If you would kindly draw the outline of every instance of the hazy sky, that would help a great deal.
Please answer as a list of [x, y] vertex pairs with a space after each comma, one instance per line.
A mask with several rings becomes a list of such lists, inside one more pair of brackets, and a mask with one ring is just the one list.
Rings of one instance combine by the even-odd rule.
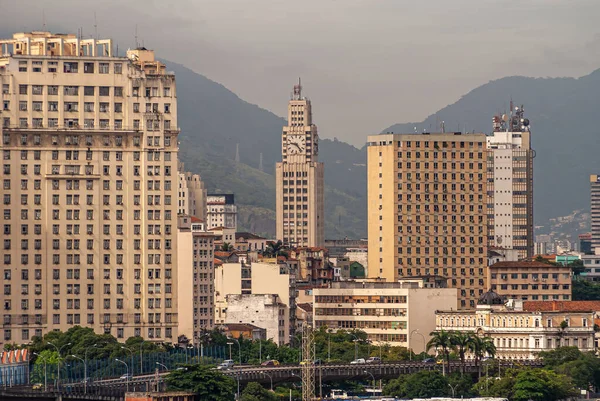
[[81, 26], [85, 36], [94, 35], [94, 11], [100, 37], [112, 37], [122, 49], [135, 46], [136, 23], [139, 41], [162, 57], [182, 64], [224, 85], [246, 100], [284, 116], [292, 85], [301, 75], [305, 94], [312, 99], [315, 118], [321, 137], [336, 137], [362, 146], [368, 134], [376, 133], [397, 122], [419, 121], [476, 87], [490, 80], [512, 75], [545, 76], [582, 76], [600, 67], [600, 28], [597, 23], [600, 10], [599, 0], [246, 0], [0, 0], [2, 30], [28, 31], [42, 29], [44, 14], [47, 28], [74, 32]]

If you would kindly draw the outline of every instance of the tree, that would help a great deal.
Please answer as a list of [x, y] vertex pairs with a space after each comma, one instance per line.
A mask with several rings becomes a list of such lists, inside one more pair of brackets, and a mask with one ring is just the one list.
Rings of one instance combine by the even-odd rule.
[[571, 346], [567, 347], [560, 347], [550, 351], [543, 351], [539, 353], [539, 358], [543, 360], [546, 367], [553, 368], [568, 362], [574, 361], [581, 358], [584, 354], [575, 346]]
[[233, 401], [236, 389], [236, 384], [234, 380], [210, 366], [204, 365], [182, 365], [184, 369], [173, 371], [166, 376], [166, 382], [169, 390], [180, 391], [190, 391], [196, 393], [199, 399], [209, 401]]
[[446, 361], [448, 374], [450, 371], [450, 351], [453, 346], [451, 333], [442, 329], [439, 331], [435, 331], [430, 333], [431, 338], [427, 345], [427, 351], [434, 347], [437, 351], [441, 351]]
[[277, 401], [277, 396], [272, 392], [267, 390], [260, 384], [256, 382], [249, 382], [241, 394], [240, 401]]
[[471, 333], [455, 332], [450, 333], [450, 340], [453, 348], [458, 354], [460, 360], [463, 373], [465, 368], [465, 355], [468, 350], [472, 348], [473, 336], [475, 336]]
[[558, 374], [550, 370], [542, 369], [527, 369], [521, 371], [517, 374], [514, 386], [514, 393], [512, 399], [515, 401], [553, 401], [565, 399], [577, 395], [577, 393], [570, 379], [564, 375]]
[[266, 256], [272, 257], [276, 257], [280, 255], [287, 256], [287, 252], [285, 252], [286, 249], [281, 240], [277, 240], [279, 241], [269, 241], [267, 244], [267, 248], [265, 251]]
[[514, 385], [516, 381], [515, 377], [517, 373], [515, 370], [509, 370], [502, 378], [486, 376], [479, 380], [473, 387], [473, 391], [484, 397], [494, 397], [512, 399], [514, 391]]
[[225, 252], [229, 252], [233, 250], [233, 245], [230, 244], [226, 242], [224, 242], [221, 247], [221, 250]]
[[416, 398], [423, 398], [442, 397], [448, 395], [450, 389], [448, 379], [437, 371], [430, 371], [424, 370], [406, 377], [403, 388], [403, 393], [402, 397], [411, 399]]
[[564, 374], [572, 379], [574, 384], [580, 388], [588, 388], [589, 386], [600, 387], [600, 360], [592, 353], [583, 353], [576, 347], [560, 347], [551, 351], [540, 352], [539, 357], [544, 360], [545, 366], [560, 374]]
[[600, 300], [600, 284], [595, 283], [585, 280], [579, 278], [575, 278], [572, 282], [572, 300]]
[[469, 346], [470, 351], [474, 354], [475, 364], [478, 368], [479, 380], [481, 377], [481, 369], [480, 362], [486, 355], [493, 358], [496, 353], [496, 348], [493, 341], [490, 337], [482, 337], [474, 335], [471, 342]]

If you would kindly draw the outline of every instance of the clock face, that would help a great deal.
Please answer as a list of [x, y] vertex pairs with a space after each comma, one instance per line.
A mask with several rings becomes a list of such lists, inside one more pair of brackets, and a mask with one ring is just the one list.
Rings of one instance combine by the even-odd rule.
[[302, 153], [306, 150], [305, 143], [305, 139], [303, 135], [290, 135], [287, 139], [287, 149], [288, 153], [293, 154], [297, 154]]

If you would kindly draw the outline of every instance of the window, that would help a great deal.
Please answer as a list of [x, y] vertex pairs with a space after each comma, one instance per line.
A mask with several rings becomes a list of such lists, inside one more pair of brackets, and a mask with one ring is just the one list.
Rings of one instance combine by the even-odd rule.
[[122, 67], [123, 67], [122, 63], [115, 63], [114, 66], [114, 73], [117, 74], [122, 74]]
[[19, 85], [19, 94], [23, 95], [27, 95], [28, 93], [28, 85]]
[[109, 96], [109, 87], [105, 86], [100, 86], [99, 89], [99, 95], [102, 96]]
[[115, 87], [114, 90], [114, 96], [117, 97], [123, 97], [123, 87]]
[[32, 94], [35, 95], [42, 95], [43, 93], [43, 86], [41, 85], [33, 85], [32, 88]]
[[84, 95], [87, 96], [94, 96], [95, 91], [95, 87], [93, 86], [85, 86], [84, 89]]
[[63, 72], [66, 73], [77, 73], [78, 71], [78, 62], [64, 62], [63, 65]]
[[95, 68], [94, 62], [85, 62], [84, 65], [84, 73], [94, 73], [94, 66]]
[[109, 72], [109, 63], [99, 63], [99, 73], [102, 74], [108, 74]]

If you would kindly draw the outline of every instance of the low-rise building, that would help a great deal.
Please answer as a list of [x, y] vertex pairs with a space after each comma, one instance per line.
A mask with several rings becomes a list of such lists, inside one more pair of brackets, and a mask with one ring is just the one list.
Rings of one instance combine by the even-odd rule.
[[600, 281], [600, 255], [583, 255], [582, 259], [584, 267], [584, 270], [579, 276], [584, 279], [590, 281]]
[[276, 294], [232, 294], [226, 296], [227, 306], [227, 314], [225, 320], [225, 324], [238, 323], [251, 324], [262, 328], [266, 330], [267, 339], [271, 339], [275, 344], [282, 345], [289, 342], [290, 331], [289, 320], [290, 322], [289, 309]]
[[228, 337], [235, 338], [237, 339], [241, 337], [246, 339], [257, 340], [267, 340], [267, 332], [265, 328], [259, 327], [255, 325], [247, 323], [228, 323], [220, 326], [223, 330], [225, 335]]
[[265, 251], [267, 248], [269, 240], [265, 238], [255, 234], [247, 232], [235, 232], [235, 248], [241, 251]]
[[208, 228], [211, 229], [218, 227], [223, 227], [233, 229], [236, 231], [237, 227], [237, 207], [234, 200], [234, 194], [208, 194], [206, 204], [207, 208], [206, 217]]
[[457, 288], [424, 288], [422, 282], [394, 282], [372, 281], [348, 282], [333, 282], [329, 288], [313, 288], [313, 318], [315, 327], [325, 326], [332, 330], [343, 329], [349, 330], [358, 329], [366, 332], [369, 340], [379, 344], [384, 343], [411, 348], [417, 353], [425, 350], [429, 335], [435, 328], [435, 311], [444, 308], [458, 308]]
[[[178, 308], [178, 334], [185, 337], [194, 343], [198, 341], [200, 334], [203, 330], [211, 330], [214, 326], [214, 234], [206, 229], [204, 222], [194, 216], [178, 216], [178, 246], [177, 250], [179, 275], [177, 280]], [[152, 319], [160, 319], [160, 313]]]
[[[224, 263], [215, 268], [215, 323], [220, 324], [229, 322], [238, 323], [237, 319], [232, 321], [227, 318], [230, 310], [228, 296], [232, 295], [273, 294], [278, 295], [280, 300], [288, 310], [287, 315], [291, 318], [288, 322], [288, 332], [293, 335], [295, 330], [296, 300], [296, 280], [295, 275], [285, 263], [262, 263], [258, 262], [252, 263], [241, 262], [237, 263]], [[252, 323], [246, 321], [242, 323]]]
[[478, 302], [476, 310], [465, 311], [448, 310], [448, 309], [436, 311], [436, 330], [467, 332], [491, 338], [496, 346], [496, 357], [504, 359], [517, 359], [526, 360], [535, 359], [539, 352], [556, 348], [560, 346], [575, 346], [585, 352], [594, 350], [594, 312], [590, 306], [576, 309], [563, 307], [553, 309], [543, 306], [554, 304], [550, 302], [524, 302], [520, 300], [511, 300], [507, 302], [505, 298], [492, 291], [488, 291], [482, 295]]
[[318, 247], [304, 247], [293, 249], [289, 252], [289, 257], [298, 261], [297, 279], [299, 280], [311, 282], [318, 285], [332, 282], [334, 278], [334, 274], [333, 267], [329, 265], [328, 256], [328, 252], [326, 248]]
[[507, 298], [522, 300], [565, 300], [567, 301], [571, 299], [571, 268], [563, 265], [557, 265], [535, 261], [506, 261], [496, 263], [490, 266], [488, 270], [488, 281], [490, 288], [501, 296]]

